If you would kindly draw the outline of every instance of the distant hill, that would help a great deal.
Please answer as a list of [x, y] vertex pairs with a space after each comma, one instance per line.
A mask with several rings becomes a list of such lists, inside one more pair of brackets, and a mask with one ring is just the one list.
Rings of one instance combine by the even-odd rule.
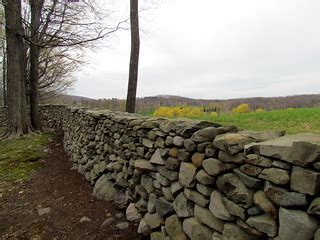
[[[314, 107], [320, 107], [320, 94], [312, 94], [308, 95], [298, 95], [278, 97], [260, 97], [244, 98], [220, 100], [193, 99], [180, 96], [168, 95], [162, 95], [139, 98], [137, 100], [137, 111], [153, 111], [161, 106], [181, 106], [185, 105], [192, 106], [200, 106], [226, 112], [231, 110], [240, 104], [245, 103], [249, 104], [252, 109], [262, 108], [266, 110], [291, 108]], [[125, 104], [125, 100], [121, 99], [99, 99], [97, 100], [80, 96], [66, 95], [60, 95], [49, 101], [49, 103], [60, 103], [86, 106], [91, 107], [107, 108], [113, 110], [124, 110]]]

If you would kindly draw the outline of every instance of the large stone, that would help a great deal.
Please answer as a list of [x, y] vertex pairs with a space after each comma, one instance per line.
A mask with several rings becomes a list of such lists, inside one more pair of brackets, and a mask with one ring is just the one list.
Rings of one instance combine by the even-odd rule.
[[219, 191], [215, 190], [211, 193], [210, 202], [209, 208], [213, 215], [218, 218], [223, 220], [230, 221], [234, 220], [235, 219], [228, 211], [224, 204], [221, 193]]
[[195, 227], [192, 233], [192, 238], [190, 239], [195, 240], [212, 239], [213, 231], [209, 228], [203, 225], [199, 225]]
[[126, 210], [126, 217], [128, 221], [133, 222], [139, 222], [142, 217], [141, 214], [138, 210], [133, 203], [130, 203]]
[[208, 127], [203, 129], [202, 129], [196, 132], [192, 135], [191, 140], [195, 142], [209, 142], [214, 140], [217, 135], [222, 134], [226, 132], [226, 129], [222, 128]]
[[197, 218], [192, 217], [190, 218], [186, 218], [183, 222], [183, 229], [186, 234], [187, 234], [190, 239], [192, 238], [192, 234], [195, 228], [196, 227], [200, 225], [200, 223], [195, 219]]
[[94, 186], [93, 193], [93, 195], [99, 199], [103, 199], [107, 201], [112, 201], [117, 193], [117, 189], [113, 186], [114, 184], [108, 180], [108, 178], [107, 174], [104, 174], [98, 179]]
[[302, 193], [311, 195], [315, 195], [320, 194], [320, 173], [312, 170], [306, 169], [302, 169], [304, 168], [294, 166], [292, 170], [290, 188], [295, 191]]
[[209, 200], [203, 195], [195, 191], [191, 190], [187, 188], [185, 188], [184, 191], [185, 196], [190, 200], [194, 202], [203, 207], [205, 207], [209, 202]]
[[241, 165], [240, 170], [244, 173], [250, 176], [257, 176], [261, 173], [262, 169], [261, 167], [256, 166], [249, 164], [243, 164], [245, 165]]
[[168, 236], [163, 236], [165, 235], [161, 232], [152, 232], [150, 235], [150, 240], [170, 240], [170, 237]]
[[178, 147], [182, 147], [184, 142], [184, 138], [180, 136], [175, 136], [173, 139], [173, 144]]
[[176, 195], [176, 193], [177, 193], [184, 188], [183, 187], [179, 182], [173, 182], [171, 185], [171, 191], [172, 195]]
[[172, 181], [177, 180], [178, 178], [178, 172], [173, 171], [169, 170], [166, 168], [162, 166], [158, 166], [157, 169], [161, 175]]
[[153, 178], [149, 176], [148, 176], [145, 174], [144, 173], [141, 177], [141, 185], [145, 188], [148, 193], [148, 194], [152, 193], [154, 189], [153, 182]]
[[246, 155], [245, 161], [250, 164], [259, 166], [264, 167], [271, 167], [273, 165], [273, 161], [271, 159], [261, 156], [254, 154], [250, 154]]
[[299, 240], [306, 239], [304, 240], [313, 239], [314, 235], [316, 231], [319, 226], [319, 221], [316, 219], [310, 216], [306, 213], [302, 211], [298, 210], [289, 210], [284, 208], [280, 208], [279, 213], [279, 221], [280, 225], [279, 230], [279, 236], [281, 240]]
[[155, 171], [155, 168], [149, 161], [141, 159], [139, 159], [134, 161], [134, 168], [141, 171]]
[[160, 217], [164, 217], [169, 214], [173, 212], [173, 208], [172, 203], [168, 202], [164, 197], [161, 197], [155, 201], [155, 205], [156, 211], [159, 215]]
[[307, 204], [306, 196], [304, 194], [295, 192], [290, 192], [285, 189], [278, 187], [275, 186], [268, 182], [265, 183], [264, 191], [270, 200], [276, 204], [277, 205], [282, 207], [299, 206], [303, 206]]
[[156, 173], [156, 179], [161, 185], [166, 187], [170, 185], [171, 183], [171, 181], [161, 175], [160, 173]]
[[219, 151], [218, 158], [223, 162], [228, 163], [232, 163], [239, 164], [244, 162], [244, 153], [240, 153], [234, 154], [233, 155], [229, 154], [228, 153], [223, 151]]
[[290, 181], [290, 176], [288, 171], [286, 170], [275, 168], [267, 168], [269, 169], [265, 169], [260, 173], [259, 178], [272, 182], [279, 185], [285, 185], [289, 183]]
[[195, 205], [194, 211], [194, 215], [198, 222], [199, 222], [206, 225], [215, 230], [221, 233], [223, 230], [224, 225], [224, 221], [220, 220], [220, 219], [215, 217], [207, 208], [204, 208], [198, 205]]
[[154, 141], [152, 141], [147, 138], [143, 138], [142, 141], [142, 145], [148, 148], [153, 148], [154, 146]]
[[246, 218], [245, 209], [236, 204], [232, 201], [225, 197], [223, 197], [223, 202], [225, 207], [231, 215], [232, 215], [236, 216], [242, 219], [244, 219]]
[[258, 237], [251, 235], [240, 229], [240, 227], [235, 224], [227, 223], [226, 223], [224, 227], [222, 236], [222, 240], [258, 240]]
[[214, 146], [230, 154], [234, 154], [239, 152], [243, 150], [245, 145], [254, 141], [254, 139], [244, 134], [234, 133], [225, 133], [227, 134], [222, 134], [216, 137], [213, 143]]
[[320, 240], [320, 229], [319, 227], [314, 236], [314, 240]]
[[254, 139], [258, 142], [266, 141], [278, 138], [284, 136], [285, 132], [285, 131], [272, 130], [258, 131], [247, 130], [238, 132], [239, 134], [243, 134]]
[[299, 133], [301, 134], [290, 135], [286, 135], [282, 137], [273, 140], [267, 141], [260, 143], [253, 144], [246, 146], [246, 152], [253, 152], [261, 155], [275, 158], [300, 166], [306, 166], [312, 164], [320, 159], [320, 135], [316, 134], [306, 133]]
[[165, 162], [161, 155], [160, 149], [158, 148], [154, 153], [151, 158], [149, 162], [155, 164], [164, 165], [165, 163]]
[[273, 203], [270, 201], [265, 192], [261, 191], [259, 191], [255, 193], [254, 198], [254, 203], [264, 212], [270, 215], [274, 218], [277, 218], [278, 212]]
[[170, 170], [175, 170], [179, 169], [180, 163], [180, 162], [177, 158], [169, 157], [165, 162], [165, 167]]
[[206, 185], [214, 184], [215, 182], [215, 181], [214, 177], [211, 176], [206, 172], [203, 169], [201, 170], [196, 174], [196, 178], [199, 183]]
[[172, 215], [165, 220], [165, 227], [168, 234], [171, 238], [172, 239], [183, 240], [187, 240], [187, 236], [185, 234], [183, 230], [183, 228], [178, 216], [176, 215]]
[[150, 229], [154, 229], [157, 228], [163, 224], [164, 224], [164, 222], [162, 218], [157, 214], [159, 213], [146, 213], [144, 217], [143, 218], [144, 221], [146, 222]]
[[237, 165], [224, 163], [217, 159], [211, 158], [203, 160], [202, 165], [206, 172], [211, 175], [213, 176], [217, 176], [223, 173], [236, 167], [236, 166]]
[[308, 213], [313, 215], [317, 215], [320, 216], [320, 197], [318, 197], [314, 199], [313, 200], [310, 205], [308, 209]]
[[217, 180], [217, 185], [218, 189], [222, 192], [230, 199], [236, 203], [238, 203], [240, 206], [249, 207], [253, 205], [253, 194], [254, 194], [252, 190], [248, 189], [237, 175], [233, 173], [229, 173], [219, 177]]
[[151, 230], [149, 226], [144, 218], [142, 218], [138, 226], [138, 228], [137, 232], [140, 234], [146, 235], [150, 233]]
[[197, 191], [204, 195], [209, 197], [211, 194], [213, 190], [213, 188], [205, 185], [203, 185], [199, 183], [197, 183], [196, 187]]
[[[261, 232], [257, 230], [249, 225], [243, 220], [239, 218], [237, 218], [236, 223], [242, 230], [251, 235], [258, 237], [262, 237], [264, 234]], [[273, 240], [275, 240], [274, 238]]]
[[259, 231], [264, 233], [268, 235], [268, 237], [274, 237], [277, 235], [278, 231], [278, 225], [276, 221], [274, 219], [267, 215], [261, 215], [257, 216], [249, 217], [246, 222], [248, 224]]
[[182, 191], [175, 199], [173, 203], [173, 207], [175, 211], [179, 217], [188, 217], [193, 216], [193, 206], [194, 204], [186, 198], [185, 194]]
[[186, 151], [191, 152], [195, 151], [197, 146], [196, 147], [196, 143], [190, 139], [186, 139], [184, 142], [184, 146], [186, 150]]
[[197, 168], [192, 163], [188, 163], [182, 162], [180, 166], [179, 177], [179, 183], [184, 186], [186, 187], [190, 187], [194, 186], [195, 182], [194, 183]]
[[234, 171], [237, 175], [247, 187], [257, 189], [259, 189], [263, 184], [262, 180], [249, 176], [242, 172], [238, 169], [234, 169]]

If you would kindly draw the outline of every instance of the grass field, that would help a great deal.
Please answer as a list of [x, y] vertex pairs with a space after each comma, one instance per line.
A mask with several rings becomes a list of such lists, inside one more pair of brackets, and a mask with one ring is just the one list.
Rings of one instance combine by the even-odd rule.
[[278, 110], [259, 112], [255, 112], [239, 114], [222, 114], [218, 116], [214, 117], [206, 115], [191, 117], [195, 119], [207, 120], [219, 123], [223, 125], [234, 125], [240, 128], [248, 130], [268, 130], [272, 129], [279, 130], [285, 130], [289, 134], [304, 132], [320, 133], [320, 108], [301, 108], [297, 109]]

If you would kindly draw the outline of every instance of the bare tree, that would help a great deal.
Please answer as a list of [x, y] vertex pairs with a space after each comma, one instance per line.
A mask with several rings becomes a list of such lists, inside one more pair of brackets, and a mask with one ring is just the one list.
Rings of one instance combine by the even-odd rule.
[[139, 25], [138, 2], [138, 0], [130, 0], [130, 13], [131, 35], [131, 53], [130, 58], [129, 75], [126, 106], [126, 111], [132, 113], [136, 112], [135, 111], [136, 100], [137, 84], [138, 76], [139, 58], [140, 44]]
[[5, 134], [6, 137], [13, 137], [22, 135], [27, 133], [31, 130], [27, 115], [26, 93], [25, 72], [25, 65], [26, 53], [24, 50], [23, 34], [23, 29], [21, 11], [21, 0], [11, 0], [4, 3], [5, 10], [7, 49], [7, 77], [8, 99], [9, 104], [8, 105], [8, 123], [7, 130]]

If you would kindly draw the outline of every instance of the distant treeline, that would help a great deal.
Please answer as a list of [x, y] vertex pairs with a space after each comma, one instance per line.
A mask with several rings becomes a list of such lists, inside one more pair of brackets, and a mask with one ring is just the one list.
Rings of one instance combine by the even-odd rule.
[[[203, 110], [207, 112], [229, 112], [236, 107], [243, 103], [249, 104], [252, 110], [261, 108], [265, 110], [312, 107], [320, 107], [320, 94], [315, 94], [311, 95], [298, 95], [282, 97], [270, 97], [266, 98], [262, 97], [221, 100], [214, 100], [194, 99], [177, 96], [170, 96], [164, 95], [151, 97], [137, 98], [137, 112], [152, 112], [162, 106], [196, 106], [203, 107]], [[67, 104], [80, 105], [84, 107], [97, 108], [103, 108], [113, 110], [124, 111], [125, 107], [125, 100], [113, 98], [111, 99], [101, 99], [97, 100], [68, 95], [62, 95], [47, 102], [48, 103], [63, 103]]]

